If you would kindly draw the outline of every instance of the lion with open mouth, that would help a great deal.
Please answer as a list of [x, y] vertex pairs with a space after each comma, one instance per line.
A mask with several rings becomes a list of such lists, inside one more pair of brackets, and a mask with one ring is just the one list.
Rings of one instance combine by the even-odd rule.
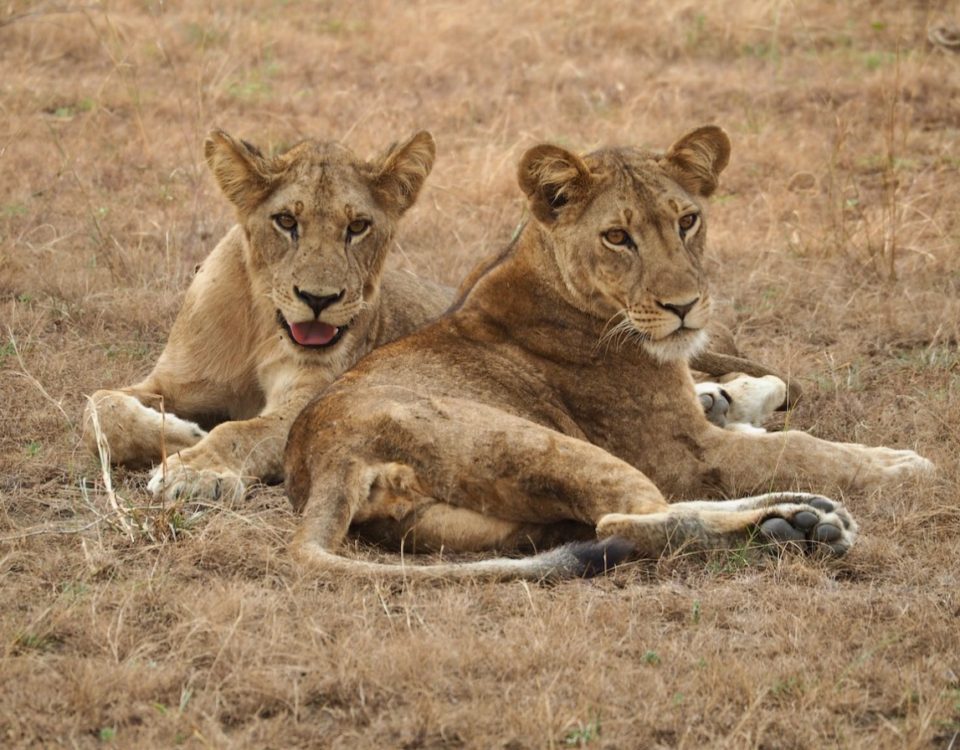
[[444, 310], [453, 292], [415, 275], [386, 268], [385, 262], [400, 218], [414, 203], [436, 157], [431, 134], [422, 131], [371, 161], [361, 160], [343, 145], [307, 140], [272, 158], [251, 145], [215, 130], [205, 142], [205, 157], [223, 193], [236, 208], [238, 221], [200, 267], [189, 288], [165, 348], [151, 373], [141, 382], [123, 389], [96, 391], [87, 406], [84, 439], [93, 452], [108, 448], [111, 461], [132, 466], [157, 466], [147, 486], [156, 494], [215, 498], [226, 493], [241, 493], [249, 482], [282, 480], [282, 452], [290, 422], [310, 399], [373, 348], [406, 334]]

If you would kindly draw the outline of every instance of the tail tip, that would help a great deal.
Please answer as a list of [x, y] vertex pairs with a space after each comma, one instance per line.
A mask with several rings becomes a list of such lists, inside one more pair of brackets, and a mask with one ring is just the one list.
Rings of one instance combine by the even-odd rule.
[[634, 551], [634, 545], [623, 537], [611, 536], [597, 541], [582, 542], [570, 545], [569, 551], [576, 561], [577, 573], [580, 577], [587, 578], [605, 574], [629, 559]]

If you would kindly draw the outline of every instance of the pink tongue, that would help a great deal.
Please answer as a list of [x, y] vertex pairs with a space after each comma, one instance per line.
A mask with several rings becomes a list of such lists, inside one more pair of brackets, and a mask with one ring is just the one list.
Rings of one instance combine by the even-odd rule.
[[291, 323], [289, 327], [293, 338], [299, 344], [305, 346], [320, 346], [328, 344], [339, 332], [339, 328], [317, 321], [310, 321], [301, 323]]

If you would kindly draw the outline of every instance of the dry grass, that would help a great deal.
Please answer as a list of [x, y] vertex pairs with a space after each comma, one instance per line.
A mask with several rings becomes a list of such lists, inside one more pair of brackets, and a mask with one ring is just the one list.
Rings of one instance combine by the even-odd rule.
[[[630, 4], [604, 0], [535, 4], [355, 1], [210, 4], [126, 0], [100, 4], [4, 2], [0, 7], [0, 478], [0, 743], [5, 746], [492, 747], [960, 747], [960, 470], [960, 179], [960, 57], [927, 42], [929, 24], [959, 16], [956, 2], [746, 0]], [[151, 508], [140, 475], [114, 473], [114, 507], [96, 461], [77, 448], [83, 393], [140, 377], [158, 353], [194, 267], [232, 220], [201, 162], [202, 135], [215, 124], [274, 149], [306, 135], [343, 139], [367, 154], [419, 127], [432, 129], [441, 149], [435, 172], [403, 230], [395, 260], [451, 283], [510, 236], [522, 209], [513, 169], [522, 149], [544, 138], [579, 147], [619, 142], [661, 145], [704, 120], [722, 123], [734, 137], [734, 158], [711, 214], [714, 284], [746, 349], [803, 377], [808, 396], [789, 421], [824, 437], [918, 448], [941, 466], [933, 481], [849, 499], [863, 527], [862, 544], [835, 566], [730, 554], [704, 563], [678, 559], [634, 567], [605, 580], [555, 586], [388, 587], [302, 577], [284, 553], [295, 522], [277, 489], [228, 508]]]

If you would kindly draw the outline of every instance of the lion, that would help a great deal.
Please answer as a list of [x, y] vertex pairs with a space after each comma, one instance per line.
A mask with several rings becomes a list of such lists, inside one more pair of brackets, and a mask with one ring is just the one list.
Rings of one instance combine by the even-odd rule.
[[400, 217], [412, 206], [433, 165], [436, 144], [428, 132], [419, 132], [372, 161], [361, 160], [341, 144], [306, 140], [273, 158], [217, 129], [205, 141], [205, 158], [221, 189], [236, 209], [238, 221], [201, 265], [188, 290], [165, 347], [151, 373], [139, 383], [117, 390], [98, 390], [87, 404], [85, 441], [94, 452], [107, 445], [111, 461], [135, 467], [158, 465], [147, 484], [154, 494], [216, 498], [227, 492], [240, 494], [251, 481], [281, 482], [283, 448], [290, 423], [310, 399], [371, 350], [412, 330], [445, 310], [454, 291], [409, 273], [384, 267]]
[[[306, 407], [290, 429], [285, 459], [286, 493], [303, 518], [292, 544], [293, 555], [321, 571], [408, 578], [546, 579], [598, 573], [625, 559], [654, 558], [674, 549], [709, 550], [757, 540], [775, 548], [787, 546], [839, 556], [853, 545], [859, 527], [843, 504], [819, 493], [831, 489], [866, 489], [931, 470], [933, 464], [913, 451], [826, 441], [796, 430], [765, 433], [721, 429], [707, 420], [687, 363], [703, 345], [712, 309], [703, 263], [706, 235], [704, 199], [713, 193], [731, 152], [724, 130], [708, 124], [684, 135], [664, 153], [634, 148], [610, 148], [582, 156], [555, 145], [541, 144], [524, 153], [517, 173], [532, 216], [513, 243], [471, 275], [471, 282], [447, 313], [410, 336], [376, 350]], [[528, 557], [416, 565], [396, 565], [346, 558], [338, 552], [348, 532], [409, 551], [463, 552], [545, 550]], [[623, 340], [620, 346], [603, 345], [613, 322]]]

